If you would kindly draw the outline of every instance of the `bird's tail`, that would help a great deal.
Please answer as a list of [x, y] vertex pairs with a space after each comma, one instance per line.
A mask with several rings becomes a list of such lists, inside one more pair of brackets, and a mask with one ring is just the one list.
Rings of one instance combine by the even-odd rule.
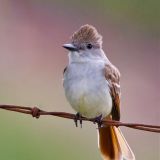
[[119, 128], [113, 126], [109, 126], [107, 127], [103, 127], [98, 129], [99, 134], [98, 135], [98, 140], [99, 148], [101, 152], [102, 156], [104, 160], [135, 160], [135, 157], [132, 151]]

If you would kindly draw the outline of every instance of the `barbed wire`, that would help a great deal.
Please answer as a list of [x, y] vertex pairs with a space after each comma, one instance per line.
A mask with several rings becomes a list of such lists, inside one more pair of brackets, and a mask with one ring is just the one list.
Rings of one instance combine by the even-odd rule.
[[[48, 115], [60, 117], [64, 118], [71, 119], [75, 120], [75, 116], [77, 119], [77, 120], [90, 121], [94, 123], [95, 123], [95, 119], [90, 119], [83, 117], [79, 118], [78, 119], [75, 114], [68, 113], [64, 112], [50, 112], [42, 110], [37, 107], [28, 107], [12, 105], [0, 105], [0, 109], [2, 109], [10, 111], [18, 112], [20, 113], [32, 115], [32, 117], [38, 118], [43, 115]], [[152, 132], [160, 133], [160, 126], [158, 125], [138, 124], [140, 123], [126, 123], [118, 121], [112, 120], [102, 120], [102, 124], [104, 124], [108, 126], [115, 126], [117, 127], [122, 126], [131, 128], [141, 130]]]

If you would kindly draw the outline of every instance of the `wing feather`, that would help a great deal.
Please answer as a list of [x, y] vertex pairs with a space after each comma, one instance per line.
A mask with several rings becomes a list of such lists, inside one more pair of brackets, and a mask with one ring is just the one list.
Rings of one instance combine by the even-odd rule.
[[110, 64], [106, 64], [105, 67], [105, 77], [108, 82], [109, 82], [110, 92], [110, 93], [112, 97], [112, 103], [113, 103], [111, 115], [112, 115], [112, 119], [114, 120], [118, 120], [119, 122], [120, 118], [120, 73], [116, 67], [114, 65]]

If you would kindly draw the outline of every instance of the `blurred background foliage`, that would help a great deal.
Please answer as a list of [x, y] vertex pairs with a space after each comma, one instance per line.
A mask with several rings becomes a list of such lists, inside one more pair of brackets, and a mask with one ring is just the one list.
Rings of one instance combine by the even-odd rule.
[[[0, 100], [1, 104], [11, 104], [29, 106], [34, 106], [36, 105], [45, 110], [54, 111], [63, 111], [74, 112], [66, 101], [63, 90], [62, 81], [62, 72], [68, 61], [67, 52], [61, 47], [63, 43], [68, 42], [72, 33], [82, 25], [87, 23], [94, 25], [103, 36], [103, 47], [110, 60], [120, 69], [122, 76], [121, 80], [122, 92], [121, 115], [122, 121], [129, 122], [138, 122], [152, 124], [159, 124], [160, 118], [159, 99], [160, 61], [160, 0], [151, 0], [132, 1], [126, 0], [121, 1], [91, 0], [80, 1], [74, 0], [9, 0], [0, 0], [0, 91]], [[44, 116], [37, 120], [25, 115], [0, 110], [0, 124], [1, 128], [0, 137], [0, 159], [5, 160], [49, 160], [53, 159], [86, 160], [96, 160], [101, 159], [97, 146], [96, 126], [92, 124], [85, 122], [82, 129], [75, 127], [72, 121], [60, 118]], [[160, 138], [157, 134], [122, 128], [124, 134], [136, 156], [137, 160], [155, 160], [160, 159]]]

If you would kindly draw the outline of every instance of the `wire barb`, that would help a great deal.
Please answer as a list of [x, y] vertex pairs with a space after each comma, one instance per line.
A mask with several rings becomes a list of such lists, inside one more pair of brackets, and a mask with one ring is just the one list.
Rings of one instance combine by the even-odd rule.
[[32, 117], [34, 117], [38, 119], [40, 116], [40, 109], [36, 107], [33, 107], [31, 111]]
[[[64, 112], [49, 112], [42, 110], [37, 107], [26, 107], [22, 106], [8, 105], [0, 105], [0, 109], [2, 109], [17, 112], [25, 114], [29, 114], [33, 116], [32, 117], [38, 118], [42, 115], [50, 115], [64, 118], [71, 119], [75, 120], [75, 114], [68, 113]], [[137, 123], [124, 123], [119, 121], [111, 120], [102, 120], [102, 124], [104, 124], [108, 126], [118, 126], [116, 127], [122, 126], [131, 128], [141, 130], [147, 131], [151, 132], [160, 133], [160, 126], [158, 125], [139, 124]], [[94, 119], [90, 119], [83, 117], [79, 118], [76, 119], [78, 120], [89, 121], [93, 122], [95, 121]]]

